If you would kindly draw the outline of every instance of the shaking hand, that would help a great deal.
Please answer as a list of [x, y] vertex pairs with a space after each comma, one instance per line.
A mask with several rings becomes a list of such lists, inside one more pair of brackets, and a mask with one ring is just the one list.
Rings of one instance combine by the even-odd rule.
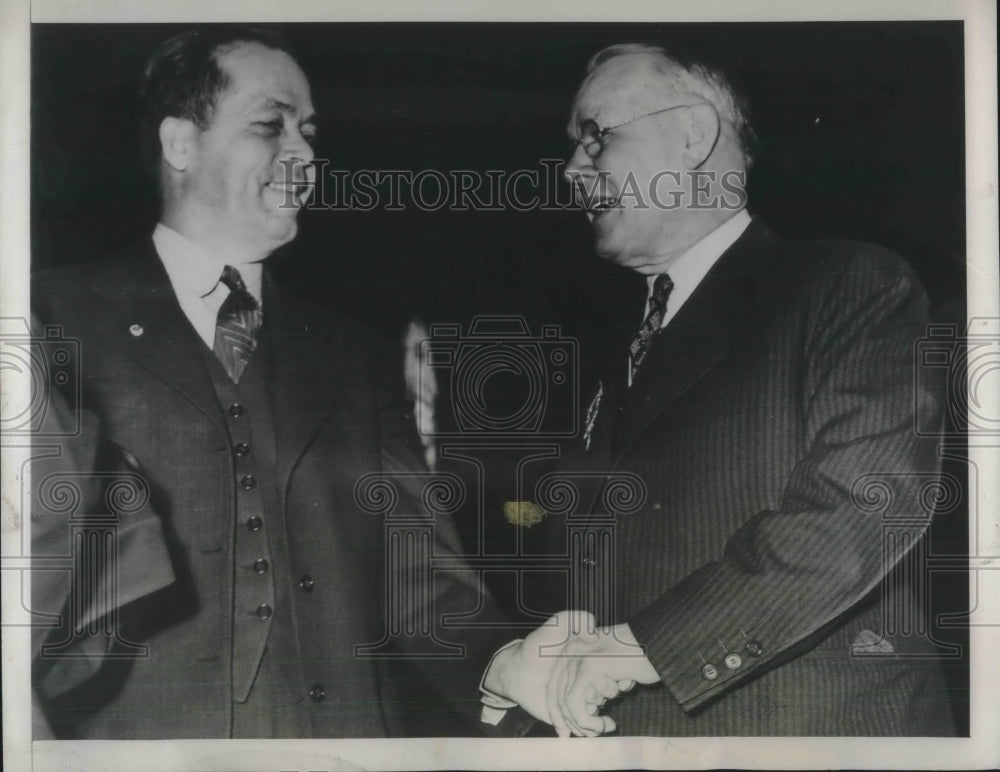
[[548, 620], [524, 639], [498, 652], [486, 673], [482, 686], [488, 691], [517, 703], [532, 716], [553, 726], [559, 736], [594, 736], [616, 730], [616, 725], [610, 717], [600, 715], [600, 709], [606, 702], [633, 688], [636, 683], [656, 683], [660, 678], [646, 657], [626, 624], [597, 629], [592, 613], [580, 611], [562, 611]]

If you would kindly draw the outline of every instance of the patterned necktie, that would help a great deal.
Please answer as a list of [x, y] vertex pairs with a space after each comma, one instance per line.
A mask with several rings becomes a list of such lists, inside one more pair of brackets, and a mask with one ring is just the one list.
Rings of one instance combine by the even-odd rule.
[[218, 314], [213, 350], [232, 381], [237, 384], [257, 344], [257, 338], [262, 322], [262, 312], [257, 301], [247, 290], [238, 270], [228, 265], [224, 269], [220, 281], [228, 287], [230, 292], [220, 308]]
[[660, 274], [654, 281], [652, 293], [649, 300], [649, 310], [640, 328], [631, 340], [628, 347], [631, 382], [634, 382], [637, 371], [646, 357], [652, 344], [653, 336], [660, 330], [666, 310], [668, 297], [673, 288], [673, 282], [667, 274]]

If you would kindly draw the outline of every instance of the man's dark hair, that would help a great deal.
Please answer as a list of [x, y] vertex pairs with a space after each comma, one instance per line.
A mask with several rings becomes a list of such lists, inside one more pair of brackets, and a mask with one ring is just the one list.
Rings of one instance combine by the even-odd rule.
[[144, 166], [154, 173], [158, 170], [161, 154], [159, 127], [165, 117], [187, 118], [204, 130], [210, 123], [217, 96], [229, 86], [229, 78], [218, 62], [218, 56], [243, 43], [255, 43], [296, 56], [281, 36], [273, 30], [248, 25], [218, 24], [185, 31], [166, 39], [152, 54], [146, 64], [140, 94], [140, 151]]

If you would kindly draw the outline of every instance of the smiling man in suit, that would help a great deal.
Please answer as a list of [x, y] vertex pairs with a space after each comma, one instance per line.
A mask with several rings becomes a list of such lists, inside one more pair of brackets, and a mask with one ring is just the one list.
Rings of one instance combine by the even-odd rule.
[[[416, 657], [424, 678], [419, 694], [436, 687], [455, 709], [477, 710], [479, 677], [502, 632], [484, 628], [442, 635], [464, 646], [464, 656], [448, 660], [420, 658], [444, 614], [490, 609], [475, 577], [462, 569], [455, 529], [445, 516], [433, 518], [433, 554], [455, 565], [419, 587], [403, 610], [386, 590], [431, 572], [429, 565], [387, 563], [384, 508], [361, 500], [356, 485], [375, 474], [403, 479], [398, 510], [420, 518], [420, 494], [405, 481], [426, 479], [410, 408], [403, 397], [401, 347], [383, 348], [369, 332], [349, 320], [294, 298], [273, 284], [262, 263], [296, 235], [298, 214], [313, 190], [316, 119], [308, 81], [283, 41], [268, 30], [221, 24], [176, 35], [156, 50], [146, 69], [142, 97], [143, 142], [161, 193], [161, 217], [150, 237], [120, 257], [37, 276], [33, 286], [33, 307], [41, 319], [80, 341], [81, 405], [71, 393], [68, 409], [92, 411], [103, 434], [149, 488], [149, 503], [163, 537], [118, 543], [118, 585], [146, 590], [120, 593], [129, 602], [115, 610], [118, 627], [105, 652], [88, 647], [89, 668], [57, 668], [43, 657], [35, 662], [35, 681], [45, 717], [57, 737], [123, 739], [212, 737], [379, 737], [405, 732], [407, 714], [425, 711], [429, 701], [406, 705], [383, 666], [356, 648], [385, 640], [390, 613], [398, 627], [428, 633], [404, 640], [402, 653]], [[511, 687], [515, 694], [534, 687], [540, 705], [548, 662]], [[148, 647], [148, 657], [122, 656], [120, 641]], [[58, 610], [60, 599], [49, 597], [39, 607]], [[463, 731], [451, 725], [437, 728], [443, 734]]]
[[920, 538], [930, 519], [924, 495], [937, 483], [936, 447], [915, 434], [915, 411], [939, 416], [941, 392], [914, 376], [914, 348], [928, 318], [927, 298], [909, 266], [879, 246], [847, 242], [789, 243], [746, 209], [745, 179], [753, 160], [754, 138], [745, 99], [721, 68], [653, 46], [625, 43], [595, 54], [572, 107], [569, 133], [575, 147], [565, 172], [587, 210], [597, 254], [643, 276], [646, 296], [622, 311], [629, 333], [613, 346], [596, 376], [579, 455], [563, 468], [641, 480], [640, 505], [626, 515], [602, 508], [599, 488], [581, 496], [582, 506], [615, 518], [614, 539], [604, 553], [580, 551], [584, 576], [601, 576], [594, 613], [601, 628], [592, 639], [575, 644], [582, 657], [562, 659], [549, 683], [549, 710], [559, 734], [597, 734], [615, 728], [628, 735], [947, 735], [953, 731], [943, 677], [927, 636], [907, 635], [896, 620], [922, 618], [922, 604], [893, 572], [908, 545]]

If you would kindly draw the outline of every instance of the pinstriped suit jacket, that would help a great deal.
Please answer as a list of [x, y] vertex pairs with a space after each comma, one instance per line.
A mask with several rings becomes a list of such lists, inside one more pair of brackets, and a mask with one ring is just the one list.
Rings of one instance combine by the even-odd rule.
[[[924, 624], [922, 605], [892, 566], [929, 525], [928, 495], [940, 469], [933, 441], [916, 436], [915, 411], [934, 421], [942, 395], [924, 375], [915, 378], [915, 347], [927, 319], [927, 300], [913, 272], [897, 256], [872, 245], [842, 242], [789, 244], [757, 218], [725, 254], [655, 342], [631, 389], [624, 384], [624, 348], [615, 349], [602, 373], [604, 396], [589, 447], [566, 467], [638, 475], [645, 487], [645, 502], [632, 513], [614, 513], [613, 547], [583, 560], [612, 584], [600, 623], [628, 622], [663, 682], [638, 689], [606, 707], [624, 735], [944, 735], [953, 732], [946, 690]], [[599, 484], [586, 494], [594, 513], [606, 510]]]

